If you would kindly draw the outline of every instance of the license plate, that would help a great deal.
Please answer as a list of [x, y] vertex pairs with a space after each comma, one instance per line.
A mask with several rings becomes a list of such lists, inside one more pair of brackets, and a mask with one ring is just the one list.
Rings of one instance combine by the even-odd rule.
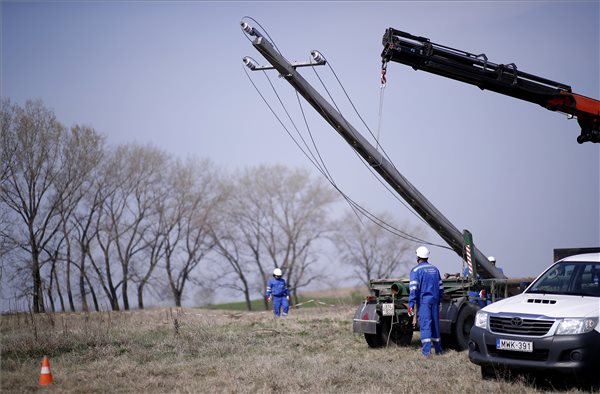
[[385, 316], [390, 316], [394, 315], [394, 304], [392, 303], [384, 303], [386, 304], [382, 304], [382, 315]]
[[528, 341], [509, 340], [505, 339], [501, 339], [497, 338], [496, 341], [496, 349], [502, 350], [506, 350], [524, 352], [533, 352], [533, 343]]

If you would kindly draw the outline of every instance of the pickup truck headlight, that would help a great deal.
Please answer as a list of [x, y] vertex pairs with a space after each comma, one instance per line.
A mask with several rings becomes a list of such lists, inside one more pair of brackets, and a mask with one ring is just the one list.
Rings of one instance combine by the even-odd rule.
[[591, 331], [595, 328], [598, 323], [598, 318], [584, 318], [580, 319], [565, 319], [560, 322], [557, 328], [556, 335], [568, 335], [581, 334], [586, 333]]
[[484, 329], [488, 329], [488, 313], [480, 310], [476, 312], [475, 321], [475, 326]]

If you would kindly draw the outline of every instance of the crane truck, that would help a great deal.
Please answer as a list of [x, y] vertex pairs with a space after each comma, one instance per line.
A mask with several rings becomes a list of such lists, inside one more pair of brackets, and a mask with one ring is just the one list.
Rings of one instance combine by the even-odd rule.
[[[260, 66], [250, 57], [243, 57], [244, 64], [252, 70], [275, 69], [338, 133], [381, 177], [400, 196], [415, 210], [448, 245], [452, 250], [467, 262], [471, 274], [466, 277], [460, 275], [444, 279], [445, 296], [440, 309], [440, 328], [442, 342], [462, 351], [468, 347], [470, 330], [473, 326], [477, 310], [483, 305], [519, 292], [520, 280], [510, 280], [492, 264], [474, 244], [472, 236], [468, 230], [460, 231], [412, 184], [403, 176], [391, 162], [354, 128], [351, 123], [312, 87], [296, 69], [300, 67], [325, 64], [326, 60], [318, 51], [311, 51], [312, 60], [308, 63], [291, 63], [256, 29], [242, 20], [241, 28], [250, 38], [255, 49], [268, 61], [269, 65]], [[353, 320], [353, 332], [363, 334], [369, 347], [381, 347], [389, 344], [407, 345], [411, 342], [415, 325], [407, 310], [408, 296], [408, 279], [394, 279], [387, 278], [370, 280], [370, 294], [356, 310]], [[384, 37], [383, 72], [389, 60], [399, 60], [396, 50], [400, 47], [394, 30], [388, 29]], [[598, 127], [598, 118], [591, 117], [591, 123], [585, 120], [585, 138], [593, 140]], [[417, 46], [424, 47], [428, 40], [411, 38]], [[469, 293], [475, 291], [480, 295], [477, 300], [469, 299]], [[512, 71], [513, 79], [520, 75], [515, 66]], [[577, 113], [581, 124], [585, 114]], [[473, 62], [479, 58], [466, 55]], [[515, 80], [517, 85], [522, 82]]]

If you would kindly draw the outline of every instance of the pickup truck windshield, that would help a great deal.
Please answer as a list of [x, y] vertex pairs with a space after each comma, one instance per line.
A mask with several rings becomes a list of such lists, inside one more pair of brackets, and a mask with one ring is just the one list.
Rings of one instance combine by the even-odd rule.
[[600, 297], [600, 264], [587, 262], [564, 262], [556, 264], [532, 284], [526, 293], [571, 295]]

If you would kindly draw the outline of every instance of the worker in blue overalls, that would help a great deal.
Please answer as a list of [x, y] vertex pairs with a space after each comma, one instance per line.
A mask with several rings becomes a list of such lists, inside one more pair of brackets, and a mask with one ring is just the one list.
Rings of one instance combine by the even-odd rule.
[[276, 267], [273, 272], [273, 277], [268, 280], [266, 291], [266, 298], [267, 302], [273, 301], [274, 313], [276, 317], [283, 316], [287, 316], [289, 308], [289, 295], [285, 279], [282, 278], [282, 270]]
[[433, 343], [436, 354], [441, 354], [442, 350], [441, 345], [439, 323], [439, 306], [444, 292], [442, 280], [438, 269], [428, 262], [430, 252], [426, 247], [422, 246], [416, 250], [417, 264], [410, 272], [408, 314], [413, 315], [416, 306], [419, 321], [420, 333], [422, 345], [422, 354], [428, 358], [431, 353], [431, 347]]

